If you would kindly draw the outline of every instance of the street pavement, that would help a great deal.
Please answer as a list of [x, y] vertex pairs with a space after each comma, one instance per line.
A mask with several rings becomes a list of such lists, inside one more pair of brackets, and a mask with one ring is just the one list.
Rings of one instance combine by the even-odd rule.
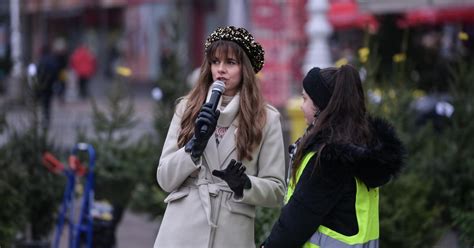
[[[64, 101], [60, 101], [57, 98], [53, 99], [49, 132], [49, 137], [57, 146], [67, 150], [72, 148], [77, 141], [77, 133], [79, 129], [84, 130], [87, 135], [93, 135], [92, 120], [92, 106], [90, 100], [87, 99], [83, 100], [78, 98], [76, 93], [69, 89], [66, 92]], [[117, 230], [117, 248], [148, 248], [152, 247], [159, 225], [159, 221], [150, 220], [149, 216], [134, 213], [128, 210], [124, 214], [123, 218]], [[151, 97], [151, 91], [152, 85], [148, 85], [136, 83], [129, 83], [129, 92], [132, 96], [135, 109], [134, 115], [138, 121], [136, 126], [131, 131], [132, 140], [153, 131], [153, 111], [154, 103]], [[107, 105], [107, 100], [106, 95], [111, 89], [112, 83], [102, 78], [96, 78], [89, 83], [90, 95], [95, 98], [100, 109], [105, 109]], [[20, 131], [24, 126], [28, 125], [29, 120], [27, 116], [28, 112], [24, 107], [18, 106], [12, 106], [7, 111], [7, 121]], [[67, 232], [64, 231], [60, 247], [67, 248]], [[6, 134], [0, 135], [0, 144], [6, 143]], [[0, 102], [5, 101], [4, 97], [0, 96]]]

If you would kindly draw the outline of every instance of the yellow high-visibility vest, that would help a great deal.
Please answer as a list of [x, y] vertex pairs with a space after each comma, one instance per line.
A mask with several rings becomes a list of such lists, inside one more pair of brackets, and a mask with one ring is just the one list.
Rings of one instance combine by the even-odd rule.
[[[379, 230], [379, 188], [374, 188], [369, 190], [358, 178], [354, 178], [356, 183], [356, 199], [355, 204], [358, 227], [358, 233], [352, 236], [347, 236], [339, 233], [327, 227], [320, 225], [317, 230], [308, 241], [304, 244], [303, 248], [316, 248], [320, 247], [341, 248], [351, 248], [355, 247], [360, 248], [378, 248]], [[317, 153], [311, 152], [306, 154], [299, 168], [295, 175], [296, 177], [295, 184], [293, 184], [293, 180], [290, 181], [285, 200], [287, 203], [293, 194], [296, 184], [309, 161]]]

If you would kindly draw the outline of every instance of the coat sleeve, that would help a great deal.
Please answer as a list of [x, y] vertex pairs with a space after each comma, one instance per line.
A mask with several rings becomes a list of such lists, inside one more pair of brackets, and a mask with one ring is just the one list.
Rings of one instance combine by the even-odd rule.
[[180, 124], [186, 101], [182, 100], [178, 105], [172, 119], [164, 145], [157, 170], [157, 179], [158, 183], [162, 189], [168, 192], [171, 192], [179, 187], [191, 173], [200, 168], [200, 164], [196, 165], [192, 160], [189, 154], [185, 152], [184, 147], [178, 148], [177, 141], [180, 128]]
[[267, 126], [265, 130], [261, 147], [259, 153], [257, 154], [258, 160], [257, 164], [258, 168], [258, 173], [254, 176], [249, 176], [252, 187], [244, 190], [243, 198], [235, 199], [236, 201], [256, 206], [271, 207], [278, 207], [282, 205], [285, 191], [285, 154], [282, 131], [280, 121], [280, 116], [276, 109], [266, 109], [270, 112], [267, 119]]
[[304, 243], [308, 241], [322, 223], [324, 219], [335, 205], [339, 202], [343, 195], [344, 181], [342, 178], [336, 179], [325, 174], [314, 168], [315, 155], [309, 162], [302, 174], [294, 192], [288, 203], [284, 207], [281, 212], [280, 217], [274, 225], [270, 234], [264, 244], [265, 248], [286, 247], [302, 247]]

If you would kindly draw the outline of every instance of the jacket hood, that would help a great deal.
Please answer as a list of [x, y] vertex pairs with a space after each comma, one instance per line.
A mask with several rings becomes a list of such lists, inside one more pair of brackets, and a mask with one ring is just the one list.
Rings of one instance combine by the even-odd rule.
[[390, 179], [399, 174], [404, 165], [406, 153], [404, 146], [397, 136], [394, 127], [384, 120], [379, 118], [374, 118], [370, 117], [369, 121], [373, 136], [377, 142], [373, 145], [368, 147], [351, 144], [340, 144], [330, 143], [326, 144], [321, 152], [320, 163], [323, 171], [331, 171], [331, 174], [336, 173], [342, 173], [357, 177], [365, 183], [368, 187], [372, 188], [381, 186], [387, 183]]

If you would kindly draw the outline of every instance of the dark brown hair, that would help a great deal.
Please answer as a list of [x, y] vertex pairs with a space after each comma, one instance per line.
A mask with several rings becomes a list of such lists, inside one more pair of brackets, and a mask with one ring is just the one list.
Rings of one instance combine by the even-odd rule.
[[327, 106], [316, 119], [314, 126], [302, 139], [299, 145], [292, 168], [292, 173], [291, 178], [293, 183], [295, 183], [295, 176], [304, 156], [308, 151], [309, 145], [317, 135], [323, 134], [323, 138], [317, 152], [316, 166], [319, 162], [320, 154], [326, 144], [331, 143], [345, 144], [349, 143], [361, 145], [367, 145], [371, 138], [365, 103], [365, 98], [362, 85], [358, 71], [352, 65], [344, 65], [339, 68], [331, 67], [323, 69], [320, 72], [326, 86], [332, 94]]

